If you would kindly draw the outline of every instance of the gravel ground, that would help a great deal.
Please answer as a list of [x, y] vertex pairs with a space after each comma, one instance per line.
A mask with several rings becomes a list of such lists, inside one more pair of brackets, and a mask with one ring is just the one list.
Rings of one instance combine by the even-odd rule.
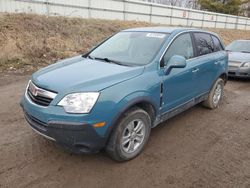
[[51, 142], [34, 133], [25, 122], [19, 103], [21, 97], [29, 77], [14, 75], [6, 76], [0, 75], [0, 82], [0, 152], [0, 187], [123, 187], [225, 187], [250, 188], [250, 81], [236, 80], [230, 80], [226, 87], [222, 105], [216, 110], [208, 110], [198, 105], [153, 129], [149, 142], [142, 154], [134, 160], [124, 163], [117, 163], [108, 158], [104, 153], [92, 155], [81, 155], [69, 154]]

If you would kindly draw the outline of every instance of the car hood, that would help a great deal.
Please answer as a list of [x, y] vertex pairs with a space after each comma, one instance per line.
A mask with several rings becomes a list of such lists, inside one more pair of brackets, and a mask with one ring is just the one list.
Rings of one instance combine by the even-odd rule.
[[242, 62], [240, 63], [246, 62], [250, 62], [250, 53], [234, 52], [229, 52], [229, 61], [238, 62]]
[[40, 87], [49, 90], [57, 92], [68, 92], [93, 91], [99, 91], [116, 84], [132, 78], [142, 74], [144, 67], [131, 67], [108, 63], [84, 58], [80, 56], [76, 56], [78, 57], [69, 58], [44, 68], [40, 70], [33, 74], [32, 79], [33, 82]]

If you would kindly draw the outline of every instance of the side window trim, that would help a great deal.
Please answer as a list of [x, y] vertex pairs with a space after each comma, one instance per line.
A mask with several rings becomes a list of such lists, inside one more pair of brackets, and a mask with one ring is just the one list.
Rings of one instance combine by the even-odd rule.
[[[210, 38], [212, 39], [213, 47], [214, 45], [213, 52], [211, 53], [215, 53], [215, 50], [216, 48], [214, 40], [212, 36], [214, 35], [210, 34]], [[218, 52], [217, 50], [216, 52]]]
[[191, 31], [186, 31], [184, 32], [183, 32], [175, 36], [175, 37], [171, 42], [166, 48], [162, 56], [161, 55], [160, 64], [160, 68], [164, 68], [165, 67], [164, 64], [164, 57], [169, 49], [176, 39], [177, 39], [181, 36], [185, 34], [189, 34], [192, 42], [192, 46], [194, 54], [194, 57], [187, 59], [188, 60], [194, 58], [195, 58], [195, 51], [194, 47], [193, 40], [192, 36]]
[[216, 37], [219, 41], [222, 48], [222, 52], [223, 50], [224, 52], [225, 48], [224, 44], [219, 36], [212, 34], [214, 33], [199, 31], [184, 31], [180, 33], [175, 36], [171, 41], [169, 45], [167, 45], [166, 49], [164, 51], [161, 56], [159, 60], [159, 67], [160, 69], [164, 68], [163, 63], [162, 64], [164, 56], [166, 53], [168, 49], [177, 38], [183, 34], [189, 33], [191, 37], [193, 46], [194, 56], [194, 57], [187, 60], [188, 61], [193, 59], [200, 58], [200, 57], [210, 55], [214, 53], [218, 53], [217, 52], [213, 52], [209, 54], [201, 55], [199, 57], [197, 47], [195, 42], [194, 33], [203, 33], [211, 35]]
[[214, 43], [213, 39], [211, 34], [209, 32], [209, 36], [213, 45], [212, 52], [209, 54], [214, 53], [215, 46]]
[[[196, 43], [195, 44], [194, 32], [190, 32], [190, 34], [192, 41], [193, 49], [194, 53], [194, 57], [192, 57], [194, 58], [198, 57], [198, 53]], [[192, 59], [192, 58], [191, 58], [191, 59]]]

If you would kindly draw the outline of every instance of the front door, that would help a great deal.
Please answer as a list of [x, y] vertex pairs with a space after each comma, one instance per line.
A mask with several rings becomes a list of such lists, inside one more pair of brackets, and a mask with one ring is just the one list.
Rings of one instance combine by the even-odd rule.
[[187, 66], [184, 68], [173, 68], [168, 75], [163, 75], [162, 81], [163, 86], [162, 91], [163, 89], [162, 104], [161, 113], [163, 114], [175, 108], [187, 103], [195, 97], [196, 90], [196, 86], [198, 82], [197, 78], [195, 76], [197, 65], [193, 62], [192, 58], [194, 57], [193, 43], [191, 38], [190, 33], [185, 33], [178, 36], [171, 44], [163, 58], [164, 64], [166, 66], [169, 59], [174, 55], [180, 55], [186, 58], [187, 62]]

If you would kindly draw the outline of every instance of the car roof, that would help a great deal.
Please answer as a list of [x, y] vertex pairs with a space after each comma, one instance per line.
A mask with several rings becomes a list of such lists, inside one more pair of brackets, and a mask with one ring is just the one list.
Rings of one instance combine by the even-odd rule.
[[[205, 32], [209, 32], [207, 31], [194, 28], [190, 28], [178, 27], [140, 27], [138, 28], [134, 28], [123, 30], [123, 31], [140, 32], [152, 32], [167, 33], [171, 33], [175, 32], [177, 33], [185, 31], [194, 31]], [[213, 33], [211, 32], [210, 32], [208, 33]]]

